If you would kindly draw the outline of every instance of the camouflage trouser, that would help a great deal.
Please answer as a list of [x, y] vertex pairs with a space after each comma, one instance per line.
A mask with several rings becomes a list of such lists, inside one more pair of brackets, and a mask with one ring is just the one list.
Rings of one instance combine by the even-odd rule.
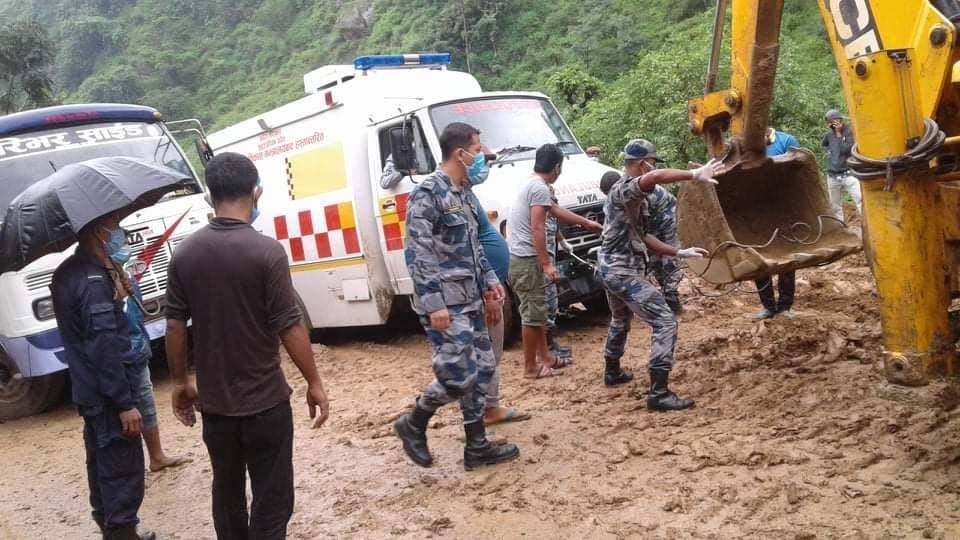
[[620, 359], [624, 353], [624, 348], [631, 325], [631, 319], [634, 314], [649, 325], [652, 330], [652, 340], [648, 368], [669, 371], [672, 366], [678, 326], [676, 319], [659, 291], [652, 284], [638, 276], [600, 276], [600, 277], [607, 291], [607, 297], [611, 315], [611, 320], [606, 341], [604, 354], [606, 358]]
[[459, 400], [464, 422], [468, 423], [481, 420], [484, 410], [487, 392], [496, 367], [490, 336], [486, 328], [483, 311], [450, 315], [450, 327], [441, 332], [430, 327], [429, 317], [421, 317], [421, 323], [424, 327], [432, 348], [432, 366], [436, 379], [428, 385], [419, 400], [419, 404], [424, 410], [433, 411], [446, 404]]
[[[660, 185], [647, 197], [650, 212], [649, 231], [652, 235], [663, 242], [679, 248], [679, 242], [677, 234], [676, 209], [676, 198], [668, 191]], [[683, 276], [678, 257], [666, 257], [650, 252], [648, 270], [655, 278], [660, 285], [664, 294], [676, 294]]]
[[546, 328], [548, 332], [556, 330], [556, 322], [558, 314], [558, 291], [557, 284], [545, 278], [545, 292], [547, 312]]

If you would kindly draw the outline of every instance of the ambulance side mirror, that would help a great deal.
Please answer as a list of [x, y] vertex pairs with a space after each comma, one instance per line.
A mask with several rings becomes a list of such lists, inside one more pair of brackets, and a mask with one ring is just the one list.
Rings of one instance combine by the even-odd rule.
[[202, 138], [196, 138], [194, 141], [196, 151], [203, 166], [205, 167], [209, 161], [213, 158], [213, 153], [206, 139]]
[[395, 168], [400, 171], [413, 171], [417, 169], [417, 165], [416, 154], [414, 148], [413, 133], [409, 126], [397, 126], [389, 129], [389, 134], [390, 148]]

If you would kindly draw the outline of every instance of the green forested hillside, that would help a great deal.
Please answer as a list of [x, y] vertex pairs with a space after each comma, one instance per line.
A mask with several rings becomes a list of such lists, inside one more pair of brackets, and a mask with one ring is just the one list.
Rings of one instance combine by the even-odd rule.
[[[333, 0], [0, 0], [0, 22], [31, 18], [46, 27], [57, 49], [52, 75], [60, 102], [111, 101], [143, 103], [161, 109], [167, 118], [197, 117], [213, 130], [300, 96], [303, 73], [327, 63], [348, 62], [357, 54], [399, 52], [450, 51], [457, 69], [471, 70], [487, 90], [539, 90], [549, 93], [564, 110], [582, 143], [602, 144], [609, 159], [630, 136], [643, 136], [660, 142], [668, 158], [679, 163], [700, 156], [703, 147], [686, 130], [685, 99], [702, 92], [711, 20], [712, 0]], [[809, 0], [789, 0], [784, 21], [782, 56], [773, 123], [794, 134], [807, 146], [816, 146], [824, 109], [842, 105], [839, 82], [815, 3]]]

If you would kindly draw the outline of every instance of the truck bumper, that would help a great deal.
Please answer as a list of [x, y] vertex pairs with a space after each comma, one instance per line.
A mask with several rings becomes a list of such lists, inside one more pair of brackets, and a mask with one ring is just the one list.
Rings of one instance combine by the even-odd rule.
[[[29, 336], [9, 338], [4, 336], [0, 336], [0, 345], [8, 355], [16, 364], [22, 377], [39, 377], [67, 369], [66, 361], [61, 334], [57, 327], [41, 333]], [[147, 332], [152, 341], [165, 335], [165, 319], [161, 318], [146, 323]]]
[[573, 304], [603, 294], [603, 286], [596, 279], [591, 268], [575, 260], [558, 261], [558, 270], [565, 279], [558, 284], [558, 303], [562, 306]]

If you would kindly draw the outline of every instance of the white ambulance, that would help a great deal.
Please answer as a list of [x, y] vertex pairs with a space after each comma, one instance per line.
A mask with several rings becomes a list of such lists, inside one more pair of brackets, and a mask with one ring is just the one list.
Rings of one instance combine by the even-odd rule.
[[[249, 156], [258, 167], [263, 187], [255, 228], [281, 242], [287, 250], [295, 286], [312, 328], [378, 325], [386, 322], [398, 298], [412, 294], [414, 288], [403, 257], [406, 203], [409, 193], [440, 161], [438, 135], [450, 122], [465, 122], [479, 128], [484, 144], [499, 155], [486, 182], [475, 190], [491, 221], [502, 233], [519, 190], [532, 174], [535, 149], [545, 143], [557, 143], [567, 155], [562, 175], [555, 186], [560, 205], [598, 221], [603, 220], [599, 179], [608, 168], [589, 159], [550, 100], [544, 94], [527, 92], [484, 92], [471, 74], [448, 70], [449, 54], [362, 56], [351, 65], [329, 65], [304, 75], [305, 97], [207, 136], [213, 153], [236, 152]], [[584, 261], [594, 257], [599, 238], [578, 227], [560, 227], [576, 256], [560, 251], [558, 265], [565, 278], [560, 285], [561, 306], [598, 298], [602, 292]], [[411, 173], [390, 189], [379, 187], [387, 156]]]

